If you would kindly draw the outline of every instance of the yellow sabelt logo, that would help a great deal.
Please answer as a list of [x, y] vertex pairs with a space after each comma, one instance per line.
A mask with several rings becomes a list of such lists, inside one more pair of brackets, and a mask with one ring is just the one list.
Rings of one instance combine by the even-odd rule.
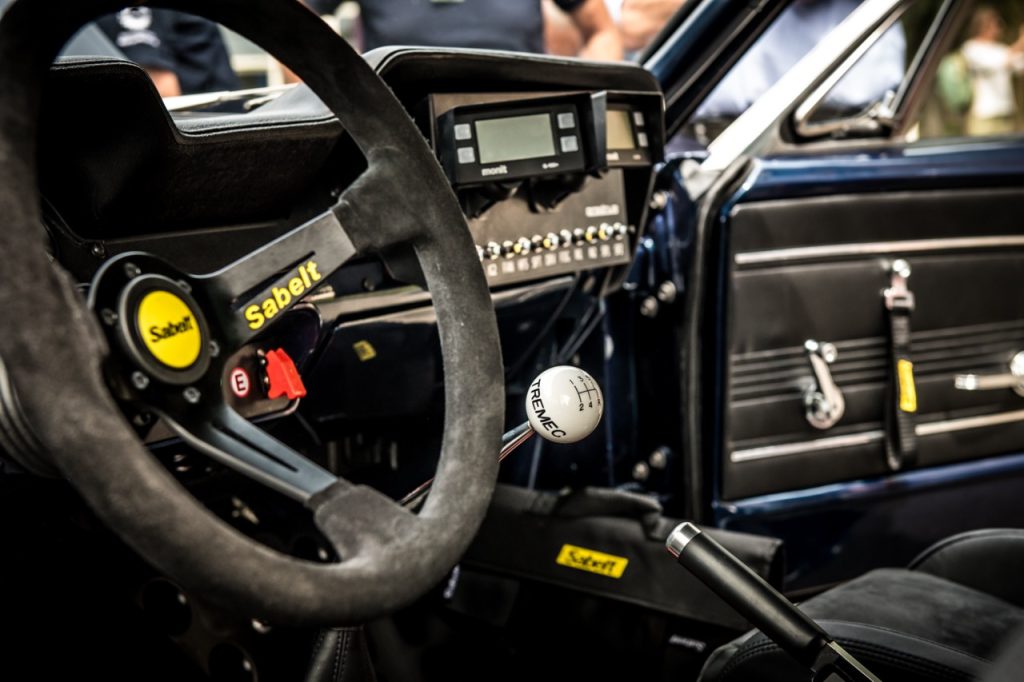
[[617, 579], [621, 578], [628, 564], [628, 559], [623, 557], [608, 554], [568, 544], [564, 544], [556, 559], [556, 563], [567, 567], [594, 573]]
[[321, 280], [322, 276], [315, 261], [310, 260], [285, 276], [269, 289], [265, 291], [250, 305], [245, 308], [243, 313], [250, 329], [259, 330], [266, 322], [285, 310], [311, 289]]
[[194, 312], [184, 300], [169, 291], [157, 290], [145, 295], [139, 304], [136, 313], [136, 324], [143, 343], [152, 356], [165, 365], [174, 369], [186, 369], [192, 366], [200, 356], [203, 340]]

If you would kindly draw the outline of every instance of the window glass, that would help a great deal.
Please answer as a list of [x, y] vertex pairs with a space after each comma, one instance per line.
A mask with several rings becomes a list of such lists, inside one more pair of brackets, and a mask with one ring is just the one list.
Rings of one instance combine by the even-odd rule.
[[980, 4], [966, 18], [957, 39], [942, 59], [928, 90], [928, 97], [913, 132], [916, 137], [931, 138], [970, 136], [977, 137], [1019, 134], [1024, 131], [1024, 9], [1019, 0], [1005, 0]]
[[[61, 57], [108, 57], [133, 61], [145, 70], [162, 96], [177, 99], [164, 101], [176, 111], [240, 111], [259, 104], [262, 100], [245, 101], [242, 97], [204, 97], [211, 94], [271, 86], [275, 91], [266, 95], [272, 97], [280, 92], [281, 86], [295, 80], [290, 73], [258, 46], [222, 26], [197, 16], [169, 9], [131, 6], [105, 16], [86, 26], [64, 47]], [[358, 17], [358, 6], [347, 1], [336, 8], [336, 13], [324, 17], [325, 21], [349, 39], [355, 40], [355, 21]]]
[[828, 93], [822, 103], [809, 118], [815, 123], [853, 116], [870, 109], [873, 105], [881, 103], [895, 96], [906, 74], [908, 54], [907, 43], [907, 32], [904, 21], [900, 20], [886, 30]]
[[877, 132], [879, 128], [875, 123], [888, 117], [897, 95], [907, 79], [909, 67], [914, 57], [926, 49], [925, 40], [943, 5], [943, 0], [917, 0], [877, 39], [868, 38], [870, 46], [851, 68], [827, 94], [822, 103], [801, 121], [797, 121], [797, 131], [808, 135], [829, 134], [835, 137], [852, 134]]
[[[860, 4], [859, 0], [796, 0], [781, 15], [702, 104], [669, 146], [674, 151], [704, 148], [818, 44]], [[894, 97], [907, 77], [908, 67], [917, 53], [924, 48], [924, 40], [942, 5], [942, 0], [919, 0], [879, 35], [865, 38], [869, 45], [806, 118], [807, 129], [839, 136], [860, 130], [872, 130], [870, 117], [884, 111], [881, 107]]]
[[[779, 16], [698, 108], [670, 145], [674, 151], [704, 148], [748, 108], [858, 7], [860, 0], [794, 0]], [[900, 29], [894, 28], [892, 35], [884, 37], [885, 53], [876, 55], [875, 64], [854, 75], [857, 81], [837, 89], [833, 103], [844, 108], [858, 108], [884, 93], [892, 84], [900, 81], [904, 70], [906, 50], [905, 38]]]
[[[611, 61], [625, 59], [620, 17], [623, 0], [361, 0], [301, 0], [361, 52], [396, 45], [492, 49], [583, 57]], [[65, 56], [108, 56], [128, 58], [146, 68], [163, 96], [190, 95], [236, 89], [272, 86], [294, 82], [298, 79], [248, 40], [203, 19], [172, 10], [137, 6], [127, 7], [88, 26], [65, 50]], [[670, 0], [677, 9], [683, 0]]]

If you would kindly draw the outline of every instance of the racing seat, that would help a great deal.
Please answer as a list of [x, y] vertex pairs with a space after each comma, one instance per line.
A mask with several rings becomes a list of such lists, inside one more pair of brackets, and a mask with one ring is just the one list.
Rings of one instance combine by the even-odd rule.
[[[878, 569], [802, 603], [801, 609], [825, 629], [836, 641], [881, 679], [908, 682], [943, 680], [973, 680], [985, 671], [1010, 633], [1024, 624], [1024, 529], [994, 529], [962, 533], [937, 543], [917, 557], [907, 569]], [[713, 652], [700, 677], [704, 682], [736, 682], [749, 680], [788, 682], [807, 678], [807, 671], [761, 633], [755, 630]]]

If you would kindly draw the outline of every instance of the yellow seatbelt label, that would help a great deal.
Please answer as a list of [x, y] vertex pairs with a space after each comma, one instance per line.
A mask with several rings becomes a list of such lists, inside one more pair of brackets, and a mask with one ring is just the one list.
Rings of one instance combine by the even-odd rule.
[[621, 578], [628, 564], [628, 559], [623, 557], [608, 554], [589, 549], [568, 544], [564, 544], [555, 560], [557, 564], [575, 569], [594, 573], [617, 579]]
[[917, 411], [917, 399], [916, 390], [913, 372], [913, 364], [909, 361], [901, 358], [897, 363], [897, 372], [899, 387], [899, 409], [904, 412], [912, 413]]
[[353, 350], [360, 361], [366, 362], [377, 357], [377, 353], [373, 345], [368, 340], [359, 340], [353, 344]]

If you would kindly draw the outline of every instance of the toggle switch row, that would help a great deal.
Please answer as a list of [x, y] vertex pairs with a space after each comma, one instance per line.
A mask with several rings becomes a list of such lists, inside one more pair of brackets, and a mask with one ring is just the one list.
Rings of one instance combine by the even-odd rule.
[[628, 231], [627, 226], [619, 221], [613, 224], [603, 223], [599, 226], [590, 226], [586, 228], [564, 229], [557, 233], [551, 232], [545, 236], [535, 235], [530, 239], [523, 237], [515, 241], [507, 240], [503, 242], [491, 241], [483, 246], [477, 245], [478, 254], [481, 260], [496, 260], [502, 258], [512, 258], [533, 252], [552, 251], [562, 247], [624, 239]]

